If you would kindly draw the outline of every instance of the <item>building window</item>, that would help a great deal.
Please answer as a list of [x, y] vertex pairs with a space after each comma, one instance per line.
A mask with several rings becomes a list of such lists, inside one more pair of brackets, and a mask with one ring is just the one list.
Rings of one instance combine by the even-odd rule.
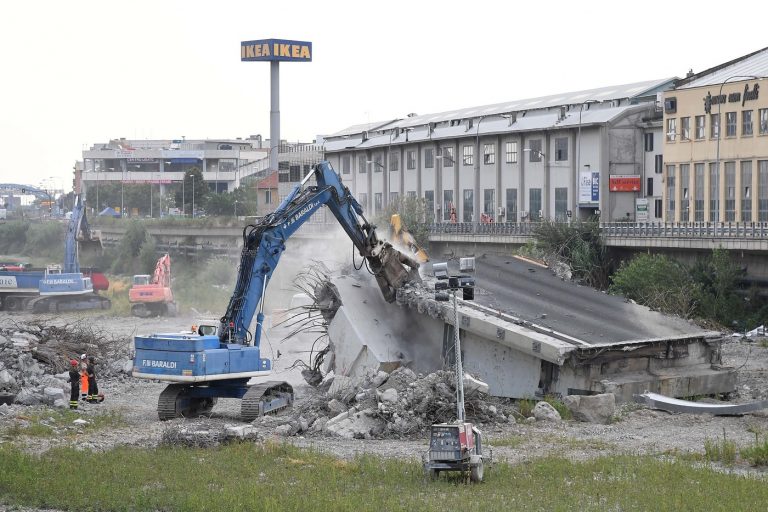
[[301, 165], [291, 165], [290, 168], [290, 181], [292, 182], [296, 182], [300, 181], [302, 177], [301, 174]]
[[652, 133], [645, 133], [644, 136], [644, 147], [646, 152], [650, 152], [653, 151], [654, 143], [654, 134]]
[[542, 153], [542, 143], [541, 139], [534, 139], [529, 141], [529, 162], [540, 162]]
[[473, 153], [474, 147], [471, 145], [464, 145], [463, 148], [463, 165], [468, 166], [473, 165]]
[[427, 168], [433, 168], [434, 166], [434, 150], [431, 148], [427, 148], [429, 149], [425, 149], [424, 156], [424, 167]]
[[768, 160], [760, 160], [758, 163], [758, 222], [768, 222]]
[[654, 178], [652, 177], [648, 177], [647, 179], [646, 192], [646, 196], [653, 196], [654, 182]]
[[667, 165], [667, 203], [668, 204], [667, 211], [669, 216], [668, 220], [673, 222], [674, 218], [675, 208], [676, 207], [675, 200], [675, 193], [676, 167], [673, 165]]
[[426, 222], [430, 223], [435, 222], [434, 199], [434, 190], [426, 190], [424, 193]]
[[654, 203], [654, 209], [655, 217], [658, 218], [662, 218], [663, 213], [662, 208], [663, 210], [663, 201], [660, 199], [656, 199]]
[[695, 117], [695, 137], [698, 141], [705, 138], [705, 116], [701, 115]]
[[696, 163], [694, 166], [694, 222], [704, 222], [704, 185], [705, 163]]
[[742, 112], [742, 136], [753, 136], [753, 110], [747, 110]]
[[517, 145], [517, 141], [507, 142], [506, 141], [505, 146], [506, 163], [517, 163], [517, 152], [518, 154]]
[[690, 117], [681, 117], [681, 140], [686, 141], [690, 141]]
[[483, 161], [486, 165], [495, 163], [495, 146], [494, 142], [489, 144], [484, 144], [483, 157]]
[[751, 222], [752, 218], [752, 197], [751, 193], [752, 177], [752, 161], [741, 161], [741, 190], [742, 194], [741, 199], [741, 222]]
[[567, 220], [568, 198], [568, 189], [564, 187], [562, 188], [555, 188], [555, 220], [560, 222], [564, 222]]
[[361, 175], [367, 172], [367, 161], [365, 156], [364, 155], [359, 157], [358, 162], [358, 171]]
[[447, 221], [451, 221], [451, 215], [452, 211], [455, 212], [455, 206], [453, 200], [453, 190], [443, 190], [443, 220]]
[[278, 177], [278, 181], [281, 183], [287, 183], [290, 181], [290, 177], [288, 172], [279, 172]]
[[484, 189], [483, 194], [484, 192], [483, 200], [484, 198], [483, 207], [483, 211], [486, 215], [490, 216], [490, 219], [494, 219], [495, 215], [495, 189]]
[[443, 167], [453, 167], [454, 163], [454, 152], [453, 147], [444, 147], [443, 150], [442, 155]]
[[506, 191], [506, 203], [505, 220], [508, 222], [517, 222], [517, 188], [507, 188]]
[[711, 114], [710, 117], [710, 136], [713, 140], [719, 138], [720, 124], [720, 113], [716, 114]]
[[473, 203], [474, 189], [463, 189], [463, 222], [472, 222], [474, 212], [473, 207]]
[[381, 192], [377, 192], [375, 193], [374, 194], [374, 210], [376, 214], [379, 214], [382, 210], [383, 206], [383, 202], [382, 201], [383, 197]]
[[407, 154], [407, 169], [410, 170], [414, 170], [416, 167], [416, 152], [414, 151], [408, 151]]
[[390, 192], [389, 200], [389, 204], [391, 205], [394, 205], [398, 203], [398, 200], [399, 196], [398, 192]]
[[655, 173], [660, 175], [663, 171], [663, 155], [659, 154], [655, 155], [654, 159], [655, 167]]
[[725, 162], [724, 166], [725, 176], [725, 220], [727, 222], [735, 222], [735, 200], [736, 196], [735, 179], [735, 162]]
[[363, 210], [368, 210], [369, 207], [367, 199], [367, 193], [360, 193], [359, 196], [359, 202]]
[[373, 163], [372, 164], [374, 172], [381, 172], [384, 167], [382, 162], [383, 158], [381, 154], [377, 154], [374, 159]]
[[342, 173], [345, 174], [350, 174], [350, 156], [345, 154], [342, 158]]
[[689, 219], [689, 207], [690, 193], [689, 189], [690, 179], [690, 164], [680, 164], [680, 176], [681, 200], [680, 204], [681, 216], [681, 220], [686, 223]]
[[735, 137], [736, 135], [737, 119], [736, 112], [726, 112], [726, 137]]
[[564, 137], [560, 138], [555, 138], [555, 161], [568, 161], [568, 138]]
[[710, 198], [710, 213], [709, 222], [719, 222], [720, 217], [719, 214], [719, 170], [716, 163], [710, 163], [709, 166], [710, 182], [709, 186]]
[[271, 205], [272, 203], [272, 191], [270, 190], [265, 190], [265, 204]]
[[676, 118], [669, 118], [667, 121], [667, 127], [666, 138], [667, 142], [675, 142], [676, 138]]
[[414, 199], [418, 196], [416, 196], [416, 191], [407, 191], [407, 198], [410, 199]]
[[763, 109], [759, 109], [759, 135], [768, 135], [768, 107]]
[[396, 151], [391, 151], [389, 154], [389, 167], [390, 171], [398, 171], [399, 169], [399, 153], [395, 152]]
[[531, 221], [540, 221], [542, 218], [542, 207], [541, 188], [530, 188], [529, 191], [529, 217]]

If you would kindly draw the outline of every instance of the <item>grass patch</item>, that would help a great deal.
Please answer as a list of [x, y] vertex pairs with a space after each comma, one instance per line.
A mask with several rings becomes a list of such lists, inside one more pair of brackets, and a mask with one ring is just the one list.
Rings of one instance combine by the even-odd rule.
[[714, 439], [706, 438], [704, 443], [705, 459], [710, 462], [721, 462], [727, 465], [733, 465], [736, 460], [738, 450], [735, 442], [728, 440], [726, 436], [725, 430], [723, 430], [723, 439], [717, 438]]
[[545, 397], [544, 401], [548, 403], [557, 410], [563, 420], [568, 420], [572, 419], [572, 414], [571, 412], [560, 399], [551, 395]]
[[504, 438], [494, 439], [489, 438], [486, 443], [492, 447], [502, 447], [517, 448], [525, 442], [526, 438], [522, 436], [509, 436]]
[[[0, 431], [1, 436], [12, 439], [23, 436], [34, 437], [50, 437], [64, 435], [69, 431], [75, 432], [80, 430], [85, 431], [96, 431], [107, 428], [119, 428], [127, 424], [121, 412], [114, 411], [107, 411], [89, 415], [82, 414], [68, 409], [60, 410], [53, 410], [47, 409], [37, 411], [21, 416], [17, 416], [13, 423]], [[74, 425], [73, 422], [77, 419], [85, 419], [88, 423], [84, 425]]]
[[[481, 485], [463, 485], [458, 478], [444, 478], [432, 483], [424, 475], [420, 463], [364, 456], [342, 462], [330, 456], [285, 445], [239, 443], [210, 450], [170, 448], [148, 450], [124, 447], [100, 453], [63, 448], [35, 456], [10, 446], [0, 446], [0, 501], [6, 505], [73, 510], [112, 511], [150, 510], [232, 512], [258, 510], [281, 511], [327, 510], [342, 511], [443, 511], [451, 507], [471, 511], [548, 510], [762, 510], [768, 498], [768, 487], [746, 477], [721, 473], [684, 462], [646, 457], [608, 457], [577, 463], [560, 458], [548, 458], [521, 465], [496, 464]], [[84, 492], [71, 492], [82, 487], [82, 474], [99, 475]]]
[[518, 405], [519, 411], [522, 416], [526, 418], [533, 416], [533, 409], [535, 406], [536, 402], [531, 399], [526, 398], [519, 400]]

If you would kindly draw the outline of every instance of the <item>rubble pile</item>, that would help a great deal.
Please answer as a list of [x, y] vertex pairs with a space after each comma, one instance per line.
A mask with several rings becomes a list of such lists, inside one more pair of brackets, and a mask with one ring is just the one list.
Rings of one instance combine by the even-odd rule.
[[[296, 407], [291, 417], [279, 416], [256, 419], [254, 424], [277, 423], [275, 430], [279, 435], [330, 436], [360, 439], [406, 438], [423, 436], [431, 424], [456, 421], [456, 406], [455, 373], [450, 371], [440, 371], [426, 375], [418, 375], [406, 367], [400, 367], [390, 373], [371, 370], [363, 377], [357, 379], [328, 373], [318, 387], [315, 395]], [[483, 392], [484, 384], [465, 375], [465, 405], [467, 421], [479, 424], [486, 423], [514, 422], [512, 405], [503, 399], [494, 398]]]
[[[63, 325], [46, 324], [42, 319], [26, 323], [17, 322], [0, 328], [0, 400], [7, 402], [14, 401], [23, 405], [46, 404], [64, 408], [69, 393], [68, 372], [70, 360], [84, 353], [96, 357], [98, 377], [113, 377], [129, 375], [133, 365], [128, 356], [128, 340], [116, 337], [85, 322]], [[108, 364], [100, 365], [101, 361], [108, 361]]]

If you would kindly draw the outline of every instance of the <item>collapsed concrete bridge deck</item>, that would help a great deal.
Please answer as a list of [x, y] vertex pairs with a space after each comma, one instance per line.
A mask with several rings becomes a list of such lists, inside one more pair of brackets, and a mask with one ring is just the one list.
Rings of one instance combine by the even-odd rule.
[[[459, 317], [465, 370], [488, 384], [492, 395], [518, 398], [535, 397], [550, 394], [584, 394], [613, 392], [619, 401], [631, 401], [634, 394], [650, 391], [676, 397], [727, 393], [735, 390], [737, 374], [731, 369], [721, 367], [719, 346], [722, 333], [703, 330], [682, 319], [668, 316], [608, 294], [561, 279], [545, 266], [516, 258], [489, 255], [478, 259], [477, 265], [475, 302], [459, 301]], [[342, 304], [328, 327], [334, 351], [333, 367], [338, 374], [356, 375], [371, 367], [389, 371], [402, 364], [424, 374], [448, 366], [453, 359], [453, 312], [451, 304], [435, 302], [429, 276], [424, 285], [406, 288], [399, 295], [397, 304], [387, 304], [381, 297], [376, 286], [362, 281], [359, 275], [334, 279]]]

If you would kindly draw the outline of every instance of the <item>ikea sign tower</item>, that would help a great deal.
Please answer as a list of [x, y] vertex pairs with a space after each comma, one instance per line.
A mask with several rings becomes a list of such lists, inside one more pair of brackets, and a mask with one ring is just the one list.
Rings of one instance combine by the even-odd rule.
[[280, 139], [279, 83], [279, 65], [280, 61], [310, 62], [312, 58], [312, 42], [277, 39], [264, 39], [262, 40], [245, 41], [241, 42], [241, 61], [269, 61], [271, 68], [271, 98], [270, 121], [270, 170], [278, 170], [278, 150]]

